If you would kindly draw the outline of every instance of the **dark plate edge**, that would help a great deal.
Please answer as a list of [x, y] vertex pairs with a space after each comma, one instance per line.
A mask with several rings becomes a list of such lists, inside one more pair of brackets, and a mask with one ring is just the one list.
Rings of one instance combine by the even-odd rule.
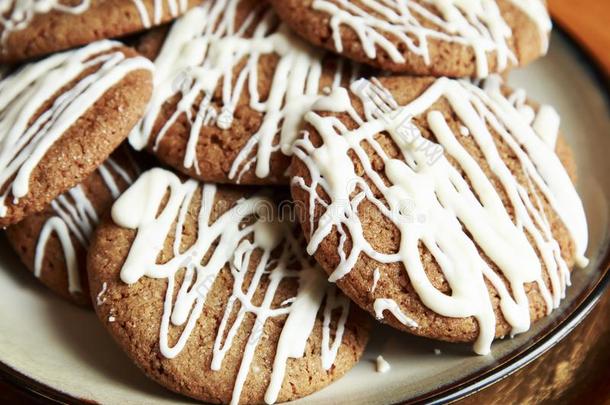
[[[599, 267], [604, 273], [592, 290], [577, 299], [579, 303], [571, 308], [573, 312], [558, 325], [551, 324], [542, 337], [529, 347], [512, 358], [499, 360], [492, 368], [476, 376], [470, 376], [418, 397], [409, 399], [402, 403], [417, 404], [421, 403], [432, 404], [441, 404], [450, 403], [474, 394], [503, 379], [508, 377], [524, 367], [556, 345], [584, 320], [598, 302], [610, 284], [610, 249], [607, 249]], [[16, 389], [32, 398], [36, 403], [49, 402], [64, 404], [91, 404], [96, 402], [71, 396], [55, 388], [46, 385], [16, 370], [0, 361], [0, 378], [13, 385]], [[610, 104], [610, 81], [595, 61], [560, 25], [554, 25], [554, 31], [560, 34], [564, 40], [568, 42], [581, 59], [589, 61], [588, 69], [593, 77], [599, 84], [608, 104]]]
[[47, 385], [43, 384], [32, 378], [25, 375], [0, 361], [0, 379], [14, 387], [17, 391], [31, 399], [33, 403], [46, 403], [48, 402], [62, 404], [69, 404], [73, 403], [86, 404], [96, 403], [94, 402], [73, 397]]
[[610, 249], [607, 250], [599, 268], [603, 273], [593, 288], [575, 299], [576, 304], [563, 310], [571, 311], [566, 318], [550, 325], [539, 334], [539, 338], [528, 347], [515, 355], [510, 355], [500, 359], [492, 366], [486, 370], [473, 376], [469, 376], [421, 396], [406, 400], [406, 404], [444, 404], [454, 402], [474, 394], [508, 377], [525, 367], [559, 343], [575, 329], [581, 322], [585, 320], [607, 290], [610, 285]]

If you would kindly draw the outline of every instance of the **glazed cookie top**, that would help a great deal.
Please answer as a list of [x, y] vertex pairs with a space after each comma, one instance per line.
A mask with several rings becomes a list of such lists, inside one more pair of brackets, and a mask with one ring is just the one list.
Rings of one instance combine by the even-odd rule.
[[152, 53], [157, 67], [153, 99], [142, 123], [130, 136], [130, 142], [137, 149], [148, 148], [165, 163], [195, 178], [221, 183], [260, 184], [288, 183], [286, 175], [292, 143], [297, 136], [303, 115], [322, 94], [342, 83], [347, 84], [358, 68], [340, 61], [324, 58], [324, 52], [313, 48], [290, 32], [279, 20], [266, 1], [244, 0], [214, 0], [206, 2], [176, 21], [167, 34], [154, 32], [140, 44], [146, 53]]
[[57, 54], [34, 63], [28, 64], [13, 72], [0, 81], [0, 209], [0, 227], [15, 223], [24, 217], [44, 209], [54, 198], [78, 184], [97, 168], [125, 138], [141, 116], [152, 91], [152, 64], [145, 58], [116, 42], [103, 40], [79, 49]]
[[512, 66], [521, 66], [546, 53], [552, 24], [543, 0], [493, 0], [487, 1], [401, 0], [271, 0], [282, 20], [302, 36], [315, 44], [337, 52], [354, 60], [387, 70], [411, 74], [458, 77], [466, 76], [483, 78], [494, 72], [501, 72]]
[[86, 256], [91, 236], [101, 217], [110, 207], [115, 199], [131, 184], [139, 172], [138, 166], [127, 147], [122, 147], [103, 163], [99, 168], [80, 184], [58, 197], [43, 211], [28, 217], [7, 229], [8, 240], [17, 252], [24, 263], [42, 282], [59, 295], [82, 306], [91, 306], [88, 284], [86, 277]]
[[566, 151], [558, 141], [559, 115], [550, 106], [533, 107], [525, 102], [525, 92], [505, 90], [496, 76], [478, 84], [465, 80], [395, 77], [369, 81], [364, 79], [334, 93], [333, 111], [319, 105], [306, 115], [308, 135], [295, 144], [292, 189], [294, 199], [305, 209], [303, 227], [309, 242], [308, 249], [350, 298], [381, 319], [388, 310], [390, 324], [417, 334], [453, 341], [475, 341], [476, 353], [488, 353], [494, 336], [519, 333], [529, 329], [530, 322], [557, 307], [569, 284], [572, 262], [584, 265], [588, 231], [583, 206], [569, 176], [554, 148]]
[[97, 40], [122, 36], [165, 23], [184, 13], [190, 8], [200, 3], [201, 0], [30, 0], [0, 0], [0, 63], [12, 63], [91, 43]]
[[113, 336], [137, 364], [153, 379], [174, 391], [205, 401], [217, 403], [268, 403], [291, 400], [318, 390], [346, 372], [360, 357], [366, 341], [367, 325], [350, 306], [349, 300], [327, 282], [324, 273], [304, 252], [304, 241], [293, 222], [280, 216], [276, 203], [267, 197], [251, 194], [251, 190], [181, 180], [169, 171], [154, 169], [145, 173], [117, 200], [112, 209], [112, 219], [102, 224], [96, 233], [90, 252], [88, 266], [93, 295], [100, 291], [98, 314]]

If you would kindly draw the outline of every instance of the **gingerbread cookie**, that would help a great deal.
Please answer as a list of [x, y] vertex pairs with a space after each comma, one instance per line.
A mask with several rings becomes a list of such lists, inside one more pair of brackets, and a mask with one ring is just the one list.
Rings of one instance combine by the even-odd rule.
[[99, 166], [126, 137], [141, 117], [152, 91], [152, 66], [150, 61], [118, 43], [104, 40], [79, 49], [61, 53], [22, 67], [0, 80], [0, 216], [0, 226], [5, 227], [44, 209], [54, 198], [80, 183]]
[[302, 36], [313, 43], [357, 61], [390, 71], [421, 75], [460, 77], [487, 77], [490, 72], [501, 72], [513, 66], [521, 66], [546, 53], [552, 24], [543, 0], [492, 0], [484, 2], [477, 1], [411, 0], [271, 0], [281, 19]]
[[574, 172], [568, 149], [558, 136], [559, 116], [550, 106], [536, 106], [527, 102], [523, 91], [514, 92], [502, 86], [499, 77], [491, 77], [478, 85], [468, 80], [392, 77], [372, 81], [360, 80], [347, 89], [335, 90], [332, 110], [321, 104], [306, 115], [306, 135], [295, 144], [293, 167], [292, 194], [302, 212], [302, 225], [309, 243], [308, 250], [346, 294], [367, 311], [395, 327], [423, 336], [450, 341], [476, 341], [475, 352], [488, 354], [493, 338], [520, 333], [559, 305], [569, 283], [571, 266], [586, 264], [587, 226], [583, 206], [567, 171]]
[[156, 61], [156, 86], [150, 106], [141, 124], [130, 137], [131, 144], [137, 149], [147, 148], [163, 162], [194, 178], [221, 183], [260, 184], [279, 184], [288, 182], [286, 172], [289, 165], [292, 142], [298, 135], [303, 113], [324, 93], [341, 84], [347, 84], [358, 68], [333, 58], [325, 58], [325, 53], [310, 46], [290, 32], [279, 20], [266, 1], [248, 0], [215, 0], [206, 2], [176, 21], [168, 32], [160, 31], [152, 32], [142, 40], [139, 48]]
[[29, 270], [49, 288], [61, 296], [81, 306], [91, 306], [86, 269], [86, 257], [90, 238], [100, 218], [110, 207], [114, 201], [137, 177], [139, 169], [127, 147], [122, 147], [116, 152], [82, 183], [52, 201], [50, 205], [41, 212], [28, 217], [7, 229], [8, 240]]
[[119, 37], [165, 23], [177, 17], [202, 1], [200, 0], [30, 0], [0, 0], [0, 63], [12, 63], [45, 55], [83, 45], [102, 39]]
[[173, 173], [159, 168], [144, 173], [117, 201], [112, 208], [112, 218], [102, 223], [95, 235], [88, 258], [88, 267], [92, 296], [99, 297], [98, 315], [118, 343], [148, 376], [171, 390], [203, 401], [215, 403], [270, 403], [295, 399], [320, 389], [341, 376], [355, 364], [363, 352], [368, 334], [368, 322], [333, 285], [327, 283], [325, 274], [304, 252], [304, 241], [298, 229], [288, 218], [283, 219], [274, 201], [247, 189], [198, 183], [195, 179], [183, 182]]

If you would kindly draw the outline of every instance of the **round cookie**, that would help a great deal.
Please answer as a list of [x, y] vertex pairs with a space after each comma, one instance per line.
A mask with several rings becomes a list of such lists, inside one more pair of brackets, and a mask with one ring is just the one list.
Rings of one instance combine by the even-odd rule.
[[304, 241], [296, 224], [289, 220], [293, 211], [278, 208], [275, 202], [248, 189], [197, 183], [194, 179], [183, 182], [170, 171], [154, 169], [145, 173], [117, 200], [112, 209], [112, 218], [102, 222], [95, 235], [88, 257], [88, 268], [92, 297], [99, 297], [98, 316], [118, 343], [148, 376], [173, 391], [210, 403], [270, 403], [295, 399], [317, 391], [344, 374], [358, 361], [366, 344], [369, 326], [367, 317], [333, 286], [327, 282], [325, 274], [304, 252]]
[[156, 65], [155, 90], [147, 113], [141, 124], [130, 136], [131, 144], [137, 149], [147, 148], [164, 163], [194, 178], [219, 183], [264, 184], [286, 184], [292, 143], [297, 135], [304, 114], [321, 94], [342, 83], [346, 84], [357, 71], [357, 67], [325, 56], [325, 52], [313, 48], [290, 32], [279, 20], [267, 3], [254, 0], [211, 0], [192, 10], [175, 22], [169, 30], [161, 29], [144, 36], [138, 49], [154, 60]]
[[24, 264], [40, 281], [57, 294], [70, 301], [82, 306], [90, 307], [91, 303], [86, 270], [86, 260], [89, 241], [100, 217], [109, 209], [113, 202], [133, 181], [137, 176], [139, 169], [127, 147], [121, 147], [93, 173], [80, 184], [54, 200], [42, 211], [26, 218], [17, 224], [6, 229], [8, 240]]
[[421, 75], [460, 77], [487, 77], [489, 73], [499, 73], [513, 66], [522, 66], [547, 52], [548, 39], [552, 24], [543, 0], [496, 0], [484, 2], [473, 1], [461, 2], [438, 0], [425, 1], [417, 0], [364, 1], [360, 0], [270, 0], [282, 20], [302, 36], [314, 44], [336, 52], [356, 61], [394, 72]]
[[0, 197], [0, 226], [5, 227], [44, 209], [54, 198], [80, 183], [101, 164], [126, 137], [141, 117], [152, 92], [151, 62], [118, 43], [104, 40], [76, 50], [64, 52], [24, 66], [0, 80]]
[[308, 249], [336, 283], [358, 305], [394, 327], [426, 337], [457, 342], [475, 341], [475, 352], [488, 354], [493, 338], [527, 331], [531, 323], [560, 305], [570, 278], [572, 264], [586, 265], [587, 225], [583, 207], [568, 173], [575, 169], [568, 149], [558, 136], [559, 117], [553, 108], [526, 103], [525, 92], [506, 89], [495, 75], [477, 85], [467, 80], [397, 77], [355, 81], [349, 89], [338, 89], [333, 95], [333, 111], [318, 105], [304, 117], [307, 122], [304, 138], [296, 142], [292, 170], [292, 192], [308, 243]]
[[38, 0], [1, 0], [0, 5], [0, 63], [13, 63], [84, 45], [102, 39], [119, 37], [168, 22], [202, 1], [200, 0]]

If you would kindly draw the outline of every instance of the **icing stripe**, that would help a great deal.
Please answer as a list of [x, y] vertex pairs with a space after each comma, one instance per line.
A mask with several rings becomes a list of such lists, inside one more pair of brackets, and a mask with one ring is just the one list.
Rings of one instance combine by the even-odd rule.
[[[528, 330], [530, 325], [529, 304], [525, 288], [526, 283], [536, 283], [549, 311], [558, 306], [569, 282], [569, 270], [561, 254], [559, 243], [554, 239], [548, 214], [541, 207], [545, 199], [564, 223], [574, 242], [574, 255], [580, 265], [586, 264], [587, 226], [582, 204], [570, 179], [554, 151], [543, 139], [557, 137], [557, 115], [544, 106], [531, 122], [536, 122], [536, 132], [512, 103], [501, 92], [499, 78], [491, 77], [481, 88], [466, 80], [438, 79], [421, 95], [406, 106], [398, 106], [389, 92], [378, 82], [358, 81], [351, 86], [352, 93], [362, 101], [364, 117], [359, 116], [348, 100], [341, 106], [360, 126], [351, 131], [336, 117], [311, 112], [305, 117], [324, 141], [318, 148], [306, 137], [295, 144], [295, 154], [307, 167], [312, 180], [309, 185], [300, 177], [293, 178], [293, 184], [309, 193], [309, 209], [311, 236], [307, 251], [312, 255], [334, 228], [344, 241], [348, 231], [352, 241], [352, 250], [346, 254], [341, 243], [338, 250], [341, 261], [330, 278], [333, 282], [351, 271], [362, 252], [380, 263], [402, 263], [417, 294], [428, 308], [445, 317], [476, 317], [480, 332], [475, 348], [478, 354], [488, 353], [495, 334], [496, 321], [485, 280], [491, 283], [500, 296], [500, 308], [514, 335]], [[401, 232], [400, 250], [394, 254], [379, 253], [365, 238], [357, 209], [366, 198]], [[464, 129], [455, 134], [441, 112], [434, 110], [434, 104], [441, 99], [445, 99], [475, 142], [493, 174], [504, 190], [512, 207], [514, 221], [491, 181], [477, 162], [458, 140]], [[438, 291], [427, 277], [418, 249], [420, 242], [429, 250], [442, 270], [452, 292], [450, 296]], [[501, 157], [490, 127], [516, 156], [526, 182], [521, 185]], [[394, 301], [382, 297], [375, 300], [375, 313], [381, 318], [384, 309], [390, 310], [400, 322], [410, 327], [416, 326]], [[380, 133], [388, 134], [401, 152], [401, 159], [390, 158], [375, 136]], [[420, 116], [426, 119], [437, 143], [425, 139], [411, 118]], [[373, 167], [365, 148], [366, 143], [383, 162], [386, 181]], [[492, 269], [478, 252], [478, 248], [498, 267], [506, 282]], [[352, 155], [356, 156], [364, 172], [362, 176], [356, 174]], [[315, 225], [315, 208], [323, 206], [325, 211]], [[550, 287], [543, 282], [543, 268], [550, 278]], [[330, 197], [328, 202], [318, 194], [319, 187]], [[456, 162], [463, 175], [448, 161], [449, 156]], [[368, 179], [381, 195], [379, 198], [364, 178]], [[440, 147], [444, 153], [437, 154], [434, 147]], [[413, 221], [413, 213], [424, 220]]]
[[[317, 314], [321, 311], [323, 319], [322, 364], [328, 371], [334, 362], [341, 342], [350, 302], [326, 282], [323, 272], [303, 254], [304, 241], [294, 237], [293, 223], [263, 217], [253, 224], [243, 226], [245, 220], [260, 212], [260, 208], [272, 206], [273, 202], [264, 197], [243, 198], [211, 224], [210, 219], [217, 191], [216, 186], [209, 184], [202, 185], [193, 180], [183, 182], [171, 172], [155, 168], [145, 173], [114, 204], [111, 214], [116, 224], [126, 228], [136, 229], [137, 233], [120, 273], [121, 280], [129, 285], [135, 283], [142, 277], [166, 279], [168, 285], [162, 315], [159, 340], [161, 353], [167, 358], [174, 358], [181, 353], [203, 312], [206, 298], [220, 272], [228, 266], [233, 277], [233, 287], [214, 342], [211, 370], [221, 370], [226, 353], [231, 349], [235, 336], [249, 313], [257, 319], [249, 334], [234, 386], [232, 403], [237, 404], [249, 373], [257, 346], [261, 343], [265, 323], [272, 318], [287, 316], [278, 343], [269, 384], [264, 399], [269, 404], [276, 401], [284, 379], [288, 359], [303, 357], [307, 342], [313, 329]], [[201, 194], [201, 206], [198, 214], [197, 239], [189, 248], [182, 248], [183, 229], [189, 209], [197, 193]], [[299, 286], [297, 294], [275, 309], [271, 305], [281, 281], [296, 278]], [[157, 258], [168, 237], [174, 237], [173, 257], [164, 264], [156, 264]], [[245, 280], [247, 269], [251, 268], [252, 253], [261, 251], [261, 258], [248, 285]], [[253, 297], [259, 288], [264, 276], [269, 280], [261, 304], [253, 304]], [[184, 327], [174, 346], [170, 346], [168, 338], [171, 325]], [[330, 328], [332, 312], [338, 308], [341, 312], [332, 341]], [[176, 285], [175, 277], [179, 270], [186, 270], [181, 287]], [[204, 257], [216, 241], [213, 252], [204, 265]]]
[[175, 18], [184, 13], [188, 8], [188, 0], [153, 0], [153, 10], [152, 19], [143, 0], [131, 0], [137, 9], [143, 26], [147, 29], [162, 23], [163, 19], [164, 6], [165, 2], [172, 18]]
[[82, 289], [78, 264], [74, 247], [70, 238], [70, 233], [64, 221], [59, 217], [51, 217], [45, 223], [40, 233], [35, 252], [35, 268], [34, 275], [39, 279], [42, 272], [42, 264], [47, 243], [52, 233], [56, 234], [61, 244], [65, 260], [68, 277], [68, 289], [71, 294], [80, 293]]
[[[153, 70], [153, 65], [143, 57], [127, 57], [118, 49], [122, 44], [106, 40], [93, 43], [83, 48], [53, 55], [40, 61], [29, 64], [0, 81], [0, 163], [0, 184], [7, 186], [0, 197], [0, 217], [7, 214], [6, 199], [11, 193], [15, 203], [28, 194], [31, 174], [54, 143], [92, 106], [113, 86], [120, 82], [128, 74], [140, 69]], [[61, 89], [90, 69], [99, 66], [97, 70], [79, 79], [73, 87], [63, 92], [46, 111], [37, 116], [42, 103], [49, 99]]]

